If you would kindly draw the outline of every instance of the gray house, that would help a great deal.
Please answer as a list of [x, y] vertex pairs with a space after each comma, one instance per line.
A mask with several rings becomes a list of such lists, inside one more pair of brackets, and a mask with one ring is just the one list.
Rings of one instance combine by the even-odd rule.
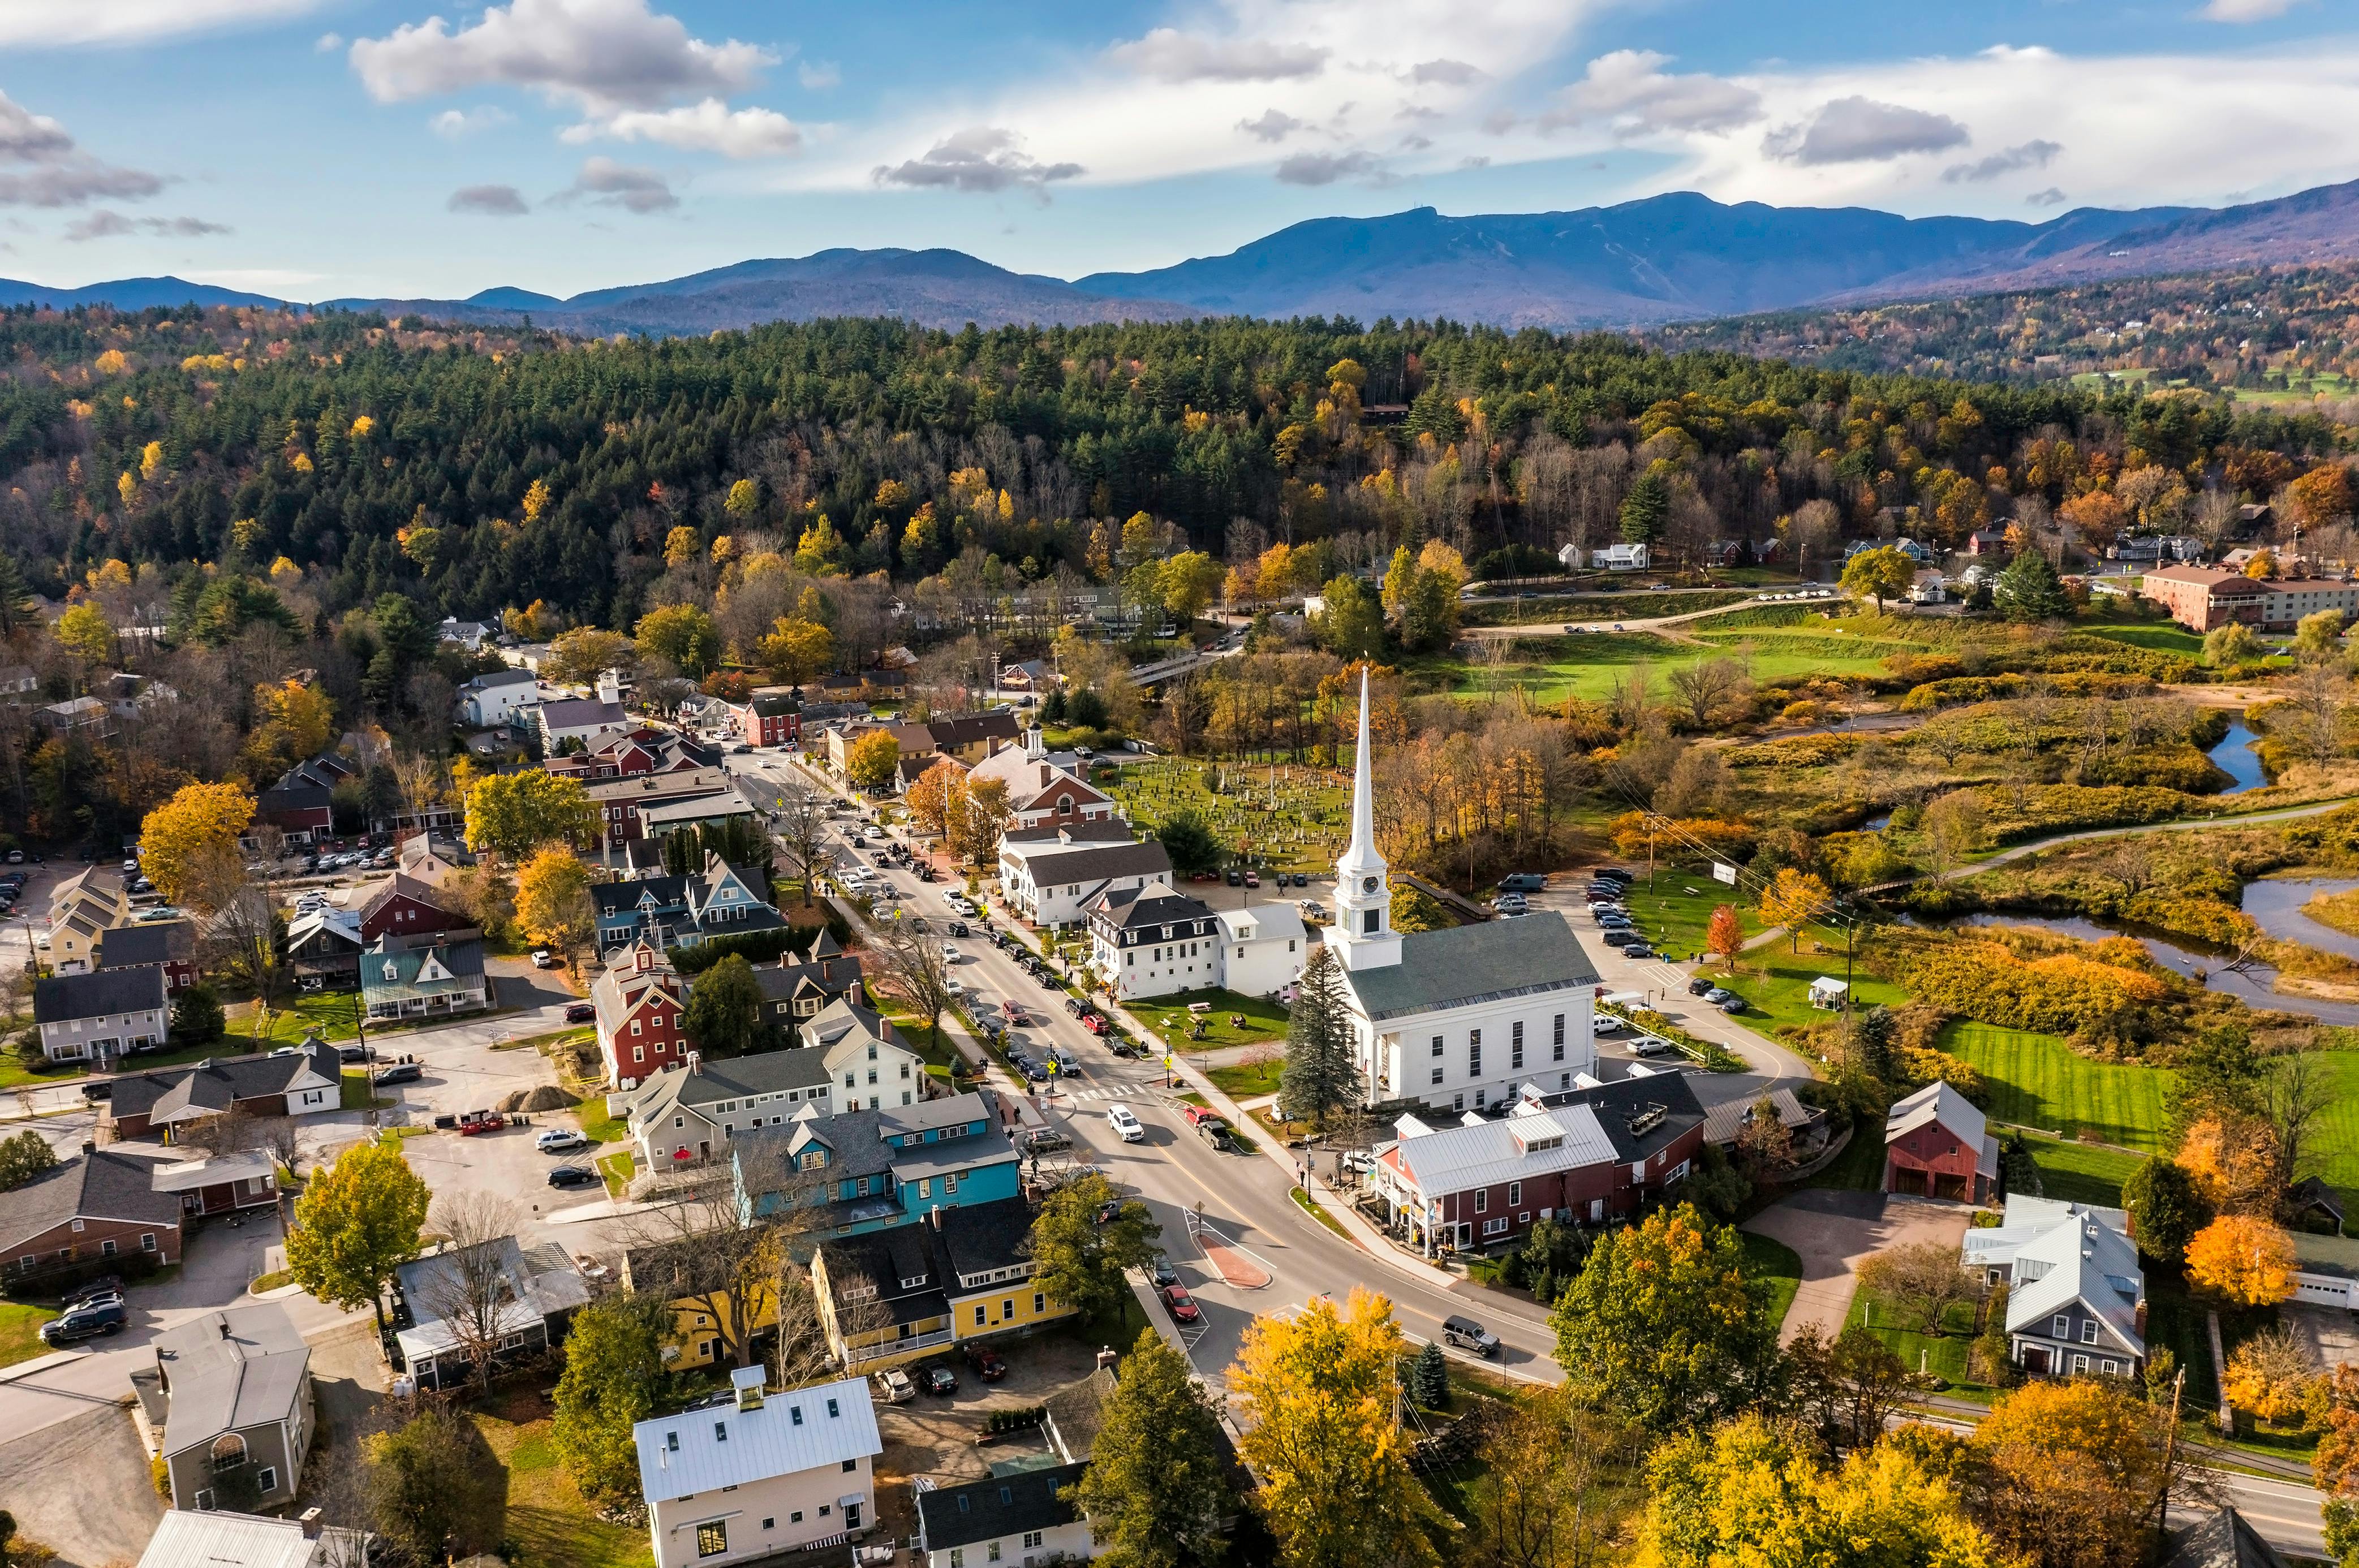
[[2027, 1371], [2061, 1377], [2094, 1373], [2135, 1377], [2145, 1365], [2147, 1301], [2136, 1247], [2126, 1236], [2127, 1218], [2121, 1210], [2050, 1199], [2009, 1195], [2000, 1227], [1967, 1231], [1962, 1263], [1991, 1282], [2009, 1284], [2006, 1323], [2013, 1361]]
[[462, 1384], [473, 1374], [475, 1352], [500, 1365], [545, 1354], [563, 1340], [573, 1313], [589, 1301], [589, 1285], [562, 1247], [546, 1243], [527, 1249], [510, 1236], [463, 1248], [450, 1248], [402, 1264], [396, 1271], [396, 1336], [406, 1367], [423, 1389]]
[[281, 1306], [265, 1303], [211, 1312], [162, 1334], [154, 1341], [155, 1365], [132, 1373], [136, 1414], [151, 1453], [166, 1465], [175, 1508], [256, 1508], [289, 1503], [297, 1494], [315, 1421], [309, 1348]]

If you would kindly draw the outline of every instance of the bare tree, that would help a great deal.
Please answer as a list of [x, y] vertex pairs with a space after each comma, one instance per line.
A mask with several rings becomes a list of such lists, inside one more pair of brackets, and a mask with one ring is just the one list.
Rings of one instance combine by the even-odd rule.
[[1713, 658], [1679, 668], [1669, 676], [1669, 682], [1686, 708], [1688, 718], [1698, 731], [1711, 729], [1714, 713], [1744, 689], [1746, 680], [1743, 666], [1732, 659]]
[[446, 1238], [445, 1250], [432, 1258], [434, 1267], [422, 1277], [419, 1306], [444, 1324], [473, 1367], [478, 1383], [487, 1382], [490, 1367], [511, 1324], [522, 1281], [514, 1277], [505, 1243], [512, 1239], [519, 1216], [515, 1202], [483, 1190], [445, 1192], [436, 1203], [434, 1223]]
[[886, 921], [878, 927], [875, 945], [888, 987], [923, 1015], [929, 1031], [935, 1028], [941, 1014], [952, 1007], [955, 998], [950, 988], [950, 969], [940, 941], [917, 931], [908, 920]]
[[[781, 1274], [790, 1266], [786, 1247], [787, 1224], [776, 1218], [741, 1225], [732, 1174], [725, 1167], [709, 1167], [664, 1194], [665, 1201], [634, 1215], [628, 1228], [632, 1288], [636, 1293], [652, 1294], [710, 1321], [710, 1337], [718, 1340], [721, 1356], [735, 1367], [753, 1365], [753, 1336], [778, 1294]], [[780, 1194], [779, 1214], [792, 1214], [813, 1205], [791, 1200], [812, 1195], [808, 1186], [795, 1195]], [[750, 1159], [768, 1142], [763, 1139], [740, 1151]], [[765, 1161], [780, 1177], [788, 1172], [782, 1160]]]
[[2263, 1107], [2276, 1137], [2280, 1185], [2289, 1185], [2302, 1177], [2304, 1159], [2315, 1156], [2310, 1144], [2332, 1100], [2332, 1085], [2311, 1052], [2297, 1052], [2277, 1058], [2263, 1084]]
[[777, 838], [802, 885], [802, 902], [806, 909], [814, 905], [813, 883], [825, 866], [823, 839], [831, 801], [825, 793], [799, 776], [791, 774], [778, 790], [773, 823]]
[[1980, 1282], [1961, 1267], [1956, 1247], [1940, 1243], [1919, 1243], [1888, 1249], [1865, 1259], [1855, 1270], [1861, 1287], [1906, 1316], [1918, 1332], [1938, 1335], [1943, 1333], [1942, 1318], [1951, 1305], [1977, 1299]]
[[252, 992], [258, 1015], [273, 1010], [293, 976], [285, 958], [282, 926], [270, 895], [249, 877], [234, 845], [222, 847], [201, 857], [191, 868], [187, 900], [199, 918], [196, 922], [205, 967], [222, 972]]

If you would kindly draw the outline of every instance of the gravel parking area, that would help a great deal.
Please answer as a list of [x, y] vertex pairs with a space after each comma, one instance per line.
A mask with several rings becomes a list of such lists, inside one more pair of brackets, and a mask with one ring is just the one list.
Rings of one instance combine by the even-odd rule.
[[0, 1446], [0, 1505], [15, 1516], [20, 1536], [54, 1548], [60, 1568], [112, 1568], [137, 1562], [167, 1508], [154, 1488], [147, 1454], [127, 1409], [107, 1402]]
[[1058, 1390], [1091, 1377], [1095, 1368], [1095, 1345], [1085, 1345], [1073, 1332], [1062, 1331], [994, 1345], [1009, 1363], [1008, 1377], [995, 1384], [983, 1384], [961, 1356], [940, 1356], [958, 1373], [959, 1390], [948, 1399], [923, 1394], [900, 1406], [878, 1406], [876, 1415], [885, 1450], [876, 1464], [879, 1525], [887, 1535], [906, 1538], [915, 1534], [916, 1523], [909, 1478], [923, 1475], [948, 1483], [988, 1475], [992, 1463], [1039, 1447], [1040, 1439], [1016, 1437], [978, 1448], [975, 1443], [988, 1410], [1038, 1405]]
[[1855, 1268], [1876, 1251], [1930, 1240], [1961, 1246], [1972, 1210], [1963, 1205], [1898, 1194], [1811, 1189], [1783, 1200], [1745, 1222], [1744, 1227], [1791, 1247], [1802, 1258], [1801, 1282], [1781, 1328], [1781, 1343], [1789, 1343], [1807, 1326], [1816, 1323], [1831, 1337], [1840, 1332], [1857, 1288]]

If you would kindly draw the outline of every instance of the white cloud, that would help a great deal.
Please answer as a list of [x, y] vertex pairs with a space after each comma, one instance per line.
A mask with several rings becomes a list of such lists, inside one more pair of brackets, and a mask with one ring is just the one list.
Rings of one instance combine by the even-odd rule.
[[2060, 144], [2043, 139], [2035, 139], [1969, 164], [1955, 165], [1942, 170], [1941, 179], [1946, 183], [1987, 181], [2009, 173], [2035, 168], [2044, 168], [2064, 150]]
[[1416, 85], [1439, 84], [1455, 86], [1467, 86], [1484, 79], [1485, 75], [1481, 70], [1464, 61], [1451, 59], [1436, 59], [1418, 63], [1411, 68], [1408, 78]]
[[989, 193], [1024, 187], [1039, 193], [1047, 183], [1074, 179], [1085, 171], [1079, 163], [1045, 164], [1021, 151], [1016, 136], [1005, 129], [985, 126], [967, 128], [943, 139], [921, 157], [894, 167], [877, 166], [871, 174], [876, 184]]
[[2066, 194], [2060, 189], [2052, 186], [2026, 196], [2026, 203], [2035, 207], [2044, 207], [2062, 204], [2067, 199]]
[[841, 84], [842, 79], [841, 68], [837, 63], [805, 60], [799, 63], [797, 69], [798, 81], [806, 90], [821, 91], [832, 89]]
[[0, 45], [30, 47], [97, 44], [134, 44], [191, 33], [277, 21], [316, 9], [321, 0], [0, 0]]
[[330, 31], [322, 35], [314, 41], [314, 51], [322, 54], [335, 52], [342, 48], [345, 40], [340, 33]]
[[665, 178], [654, 169], [625, 165], [599, 155], [586, 159], [571, 186], [551, 200], [566, 202], [586, 200], [597, 205], [617, 206], [634, 213], [644, 215], [676, 209], [680, 203]]
[[1808, 165], [1882, 160], [1962, 146], [1972, 138], [1964, 126], [1945, 115], [1855, 94], [1821, 104], [1806, 125], [1798, 124], [1774, 131], [1764, 138], [1763, 150], [1771, 157]]
[[515, 116], [495, 105], [484, 105], [472, 110], [448, 109], [436, 114], [428, 122], [429, 129], [445, 139], [457, 140], [468, 135], [495, 127], [511, 122]]
[[498, 84], [533, 91], [596, 115], [659, 106], [686, 96], [734, 92], [755, 84], [761, 68], [777, 63], [773, 53], [733, 39], [717, 45], [693, 38], [677, 17], [650, 11], [647, 0], [512, 0], [508, 5], [490, 5], [473, 24], [453, 30], [440, 16], [400, 27], [383, 38], [355, 40], [349, 58], [370, 94], [381, 102], [397, 102]]
[[2287, 13], [2304, 0], [2209, 0], [2201, 14], [2207, 19], [2232, 24], [2242, 24], [2275, 18]]
[[1238, 121], [1235, 128], [1266, 143], [1277, 143], [1293, 132], [1305, 128], [1305, 122], [1272, 107], [1256, 118]]
[[568, 142], [581, 142], [603, 136], [624, 141], [646, 140], [686, 150], [716, 152], [734, 158], [780, 156], [799, 150], [802, 134], [788, 117], [768, 109], [754, 107], [732, 111], [719, 98], [707, 98], [698, 103], [662, 111], [626, 110], [604, 121], [571, 127], [561, 135]]
[[76, 243], [141, 234], [155, 237], [194, 238], [234, 232], [228, 226], [188, 216], [168, 219], [158, 217], [132, 219], [103, 208], [68, 224], [62, 234], [68, 242]]
[[1107, 52], [1112, 60], [1143, 75], [1169, 82], [1244, 82], [1304, 79], [1318, 75], [1331, 51], [1308, 44], [1252, 38], [1211, 38], [1166, 27], [1154, 29], [1141, 38], [1115, 46]]
[[455, 213], [469, 213], [492, 216], [520, 216], [529, 212], [529, 204], [515, 187], [502, 184], [490, 184], [466, 187], [453, 192], [446, 202], [446, 210]]
[[1624, 136], [1720, 130], [1757, 121], [1762, 112], [1760, 94], [1741, 83], [1701, 73], [1664, 73], [1660, 69], [1670, 58], [1652, 51], [1623, 49], [1590, 60], [1583, 79], [1564, 89], [1557, 107], [1540, 117], [1540, 127], [1549, 130], [1603, 120]]
[[55, 208], [84, 205], [98, 200], [136, 201], [160, 192], [165, 181], [145, 171], [109, 165], [79, 149], [65, 127], [54, 118], [30, 111], [0, 92], [0, 204]]

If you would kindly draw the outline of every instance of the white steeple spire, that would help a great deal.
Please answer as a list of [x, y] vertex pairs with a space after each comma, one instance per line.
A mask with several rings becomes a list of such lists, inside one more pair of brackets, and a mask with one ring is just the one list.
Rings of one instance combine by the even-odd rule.
[[1358, 971], [1391, 965], [1400, 963], [1400, 938], [1390, 925], [1390, 894], [1387, 865], [1375, 845], [1373, 815], [1373, 753], [1370, 737], [1368, 677], [1364, 667], [1358, 728], [1351, 841], [1338, 861], [1334, 898], [1336, 923], [1324, 939], [1347, 969]]

